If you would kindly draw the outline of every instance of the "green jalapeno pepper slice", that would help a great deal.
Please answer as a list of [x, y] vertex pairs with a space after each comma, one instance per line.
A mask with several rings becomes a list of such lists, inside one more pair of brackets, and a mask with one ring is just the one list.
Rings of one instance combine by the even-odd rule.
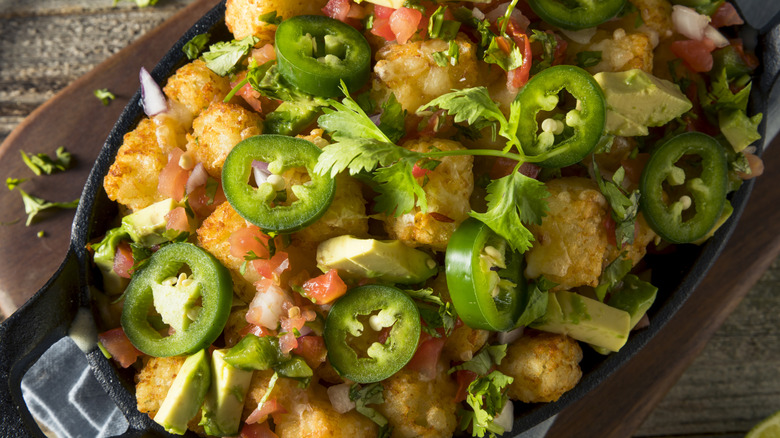
[[569, 30], [577, 30], [594, 27], [605, 22], [614, 17], [624, 8], [626, 0], [528, 0], [529, 5], [536, 14], [545, 21], [558, 27]]
[[[303, 139], [278, 135], [259, 135], [241, 141], [229, 153], [224, 163], [222, 173], [222, 183], [226, 198], [231, 205], [242, 217], [266, 231], [289, 233], [299, 230], [311, 224], [324, 214], [330, 205], [335, 194], [335, 180], [328, 175], [318, 175], [313, 170], [321, 151], [312, 143]], [[290, 168], [305, 167], [309, 174], [311, 180], [301, 185], [294, 185], [290, 188], [296, 199], [287, 205], [275, 202], [278, 195], [272, 184], [265, 182], [255, 187], [249, 184], [254, 160], [268, 163], [268, 170], [274, 174], [280, 174]]]
[[[334, 303], [325, 321], [324, 338], [328, 353], [328, 359], [335, 370], [342, 376], [359, 383], [370, 383], [384, 380], [399, 371], [414, 356], [420, 335], [421, 327], [419, 312], [414, 302], [406, 293], [392, 286], [380, 285], [366, 285], [352, 289]], [[379, 330], [390, 328], [386, 341], [383, 343], [373, 340], [379, 336]]]
[[707, 234], [717, 223], [725, 206], [728, 189], [728, 165], [724, 149], [716, 140], [703, 133], [689, 132], [673, 137], [654, 150], [640, 178], [640, 206], [646, 220], [651, 228], [664, 239], [673, 243], [690, 243], [698, 240]]
[[[534, 156], [550, 156], [535, 164], [545, 167], [564, 167], [579, 162], [593, 150], [603, 134], [606, 121], [606, 108], [604, 95], [600, 86], [589, 73], [578, 67], [567, 65], [557, 65], [544, 70], [533, 77], [521, 90], [516, 98], [522, 110], [518, 125], [518, 138], [525, 153]], [[553, 126], [557, 125], [561, 129], [544, 130], [537, 134], [540, 128], [536, 117], [542, 111], [548, 112], [556, 110], [560, 100], [558, 94], [565, 89], [577, 100], [576, 107], [568, 111], [562, 121], [550, 117]]]
[[485, 224], [473, 218], [469, 218], [461, 224], [453, 234], [447, 247], [445, 256], [447, 284], [453, 304], [461, 320], [469, 327], [497, 331], [506, 331], [514, 328], [524, 309], [523, 292], [526, 287], [525, 279], [522, 271], [523, 255], [510, 249], [506, 241], [495, 233]]
[[[165, 357], [195, 352], [207, 347], [217, 339], [226, 324], [232, 302], [233, 290], [231, 277], [228, 270], [212, 255], [195, 245], [180, 242], [166, 245], [152, 255], [146, 266], [134, 274], [124, 294], [124, 303], [121, 318], [121, 324], [128, 338], [136, 348], [146, 354], [157, 357]], [[153, 320], [160, 317], [169, 325], [176, 328], [175, 332], [167, 336], [162, 335], [168, 328]], [[192, 272], [185, 281], [179, 271]], [[172, 285], [171, 277], [179, 277], [176, 286]]]
[[279, 69], [284, 78], [297, 88], [311, 95], [326, 97], [335, 97], [341, 95], [340, 84], [342, 80], [350, 92], [357, 91], [368, 81], [371, 57], [371, 49], [364, 36], [354, 28], [340, 21], [324, 16], [303, 15], [290, 18], [279, 25], [275, 35], [275, 47]]

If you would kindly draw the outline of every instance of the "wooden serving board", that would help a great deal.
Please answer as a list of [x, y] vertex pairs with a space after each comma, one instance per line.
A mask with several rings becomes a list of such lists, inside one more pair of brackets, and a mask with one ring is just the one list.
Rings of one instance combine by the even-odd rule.
[[[707, 277], [677, 315], [641, 352], [597, 389], [562, 412], [548, 437], [626, 437], [633, 433], [703, 348], [712, 335], [780, 252], [780, 164], [780, 139], [764, 155], [767, 171], [758, 181], [752, 198], [730, 243]], [[73, 83], [35, 111], [0, 145], [0, 177], [31, 178], [20, 187], [29, 193], [51, 201], [70, 201], [79, 197], [93, 162], [114, 122], [138, 86], [137, 74], [141, 66], [151, 69], [186, 29], [216, 4], [218, 0], [197, 0], [162, 25], [144, 36]], [[0, 189], [0, 239], [0, 312], [7, 317], [42, 286], [57, 269], [67, 250], [74, 211], [55, 211], [44, 214], [30, 227], [25, 226], [24, 206], [18, 193]], [[65, 146], [76, 158], [76, 166], [68, 172], [36, 178], [19, 157], [19, 151], [52, 153], [59, 146]], [[102, 106], [92, 93], [95, 88], [107, 88], [118, 96], [109, 106]], [[39, 231], [44, 231], [44, 238], [37, 237]]]

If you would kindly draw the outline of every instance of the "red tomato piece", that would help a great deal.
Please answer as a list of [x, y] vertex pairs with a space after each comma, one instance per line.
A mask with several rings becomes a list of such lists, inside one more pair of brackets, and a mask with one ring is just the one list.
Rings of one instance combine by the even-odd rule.
[[123, 368], [126, 368], [133, 364], [142, 353], [134, 347], [121, 327], [98, 334], [98, 340], [100, 343]]
[[114, 259], [114, 264], [113, 269], [120, 277], [127, 278], [131, 278], [131, 270], [135, 262], [133, 257], [132, 250], [128, 242], [124, 241], [117, 246], [117, 248]]
[[242, 338], [248, 334], [252, 334], [259, 337], [271, 336], [275, 334], [273, 331], [261, 326], [256, 325], [251, 323], [246, 324], [240, 331], [239, 329], [239, 334]]
[[401, 44], [405, 44], [417, 31], [422, 18], [422, 13], [416, 9], [401, 7], [393, 12], [389, 20], [390, 27], [394, 34], [398, 43]]
[[351, 5], [349, 0], [329, 0], [328, 2], [322, 10], [325, 15], [329, 17], [340, 21], [345, 22], [348, 17]]
[[[521, 66], [507, 74], [507, 85], [509, 89], [515, 91], [525, 85], [529, 80], [533, 54], [531, 48], [530, 39], [518, 24], [511, 19], [507, 26], [507, 32], [522, 52], [523, 58], [523, 62]], [[507, 45], [506, 53], [510, 53]]]
[[435, 338], [425, 332], [421, 332], [417, 350], [415, 354], [406, 366], [408, 369], [418, 371], [421, 375], [422, 380], [433, 380], [436, 376], [438, 362], [446, 339], [443, 337]]
[[376, 19], [382, 19], [389, 18], [395, 10], [395, 9], [388, 7], [378, 5], [374, 5], [374, 14]]
[[221, 182], [218, 182], [218, 186], [212, 198], [207, 191], [206, 186], [200, 186], [196, 188], [189, 194], [188, 199], [189, 204], [195, 214], [199, 217], [204, 218], [214, 212], [219, 205], [226, 201], [226, 199]]
[[266, 235], [256, 226], [252, 225], [244, 228], [239, 229], [232, 233], [229, 239], [231, 256], [244, 260], [244, 256], [252, 252], [258, 257], [265, 258], [269, 257], [268, 242], [270, 237]]
[[327, 273], [311, 279], [305, 282], [301, 287], [306, 291], [306, 295], [314, 302], [318, 304], [324, 304], [329, 303], [346, 293], [347, 287], [343, 280], [340, 278], [336, 269], [330, 269]]
[[311, 369], [315, 369], [326, 360], [327, 352], [323, 337], [314, 335], [307, 335], [297, 339], [298, 345], [292, 351], [292, 353], [302, 356]]
[[713, 27], [718, 28], [726, 26], [740, 25], [745, 23], [739, 15], [734, 6], [728, 2], [721, 3], [721, 5], [711, 17], [711, 21], [710, 23]]
[[671, 44], [670, 48], [674, 55], [683, 60], [684, 64], [692, 71], [698, 73], [711, 71], [713, 64], [713, 58], [711, 53], [717, 46], [710, 40], [706, 38], [702, 40], [686, 40], [676, 41]]
[[189, 232], [191, 231], [188, 218], [184, 207], [178, 207], [168, 212], [165, 216], [166, 222], [166, 229], [172, 230], [176, 230], [182, 232]]
[[253, 424], [245, 423], [240, 432], [240, 438], [278, 438], [278, 436], [272, 431], [270, 429], [267, 422], [261, 423], [251, 423]]
[[456, 380], [458, 384], [458, 389], [456, 393], [455, 402], [457, 403], [461, 402], [465, 400], [468, 393], [468, 386], [478, 377], [477, 374], [472, 371], [466, 370], [459, 370], [455, 372]]
[[278, 280], [279, 276], [290, 267], [288, 253], [281, 251], [277, 251], [274, 256], [269, 259], [256, 259], [251, 262], [256, 271], [265, 278], [269, 279]]
[[189, 179], [190, 171], [186, 170], [179, 166], [179, 160], [184, 151], [178, 148], [174, 148], [169, 155], [168, 159], [168, 163], [159, 175], [158, 190], [164, 197], [172, 198], [178, 202], [184, 198], [187, 180]]

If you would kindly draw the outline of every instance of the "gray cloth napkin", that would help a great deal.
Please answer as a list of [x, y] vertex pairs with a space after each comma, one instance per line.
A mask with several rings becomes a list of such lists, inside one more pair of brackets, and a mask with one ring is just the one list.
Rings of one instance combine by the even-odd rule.
[[[108, 437], [121, 434], [127, 430], [128, 422], [94, 377], [83, 353], [69, 337], [65, 337], [53, 345], [30, 369], [23, 378], [21, 387], [24, 398], [31, 413], [42, 426], [49, 431], [47, 435], [60, 438], [93, 437]], [[544, 438], [556, 417], [553, 417], [518, 436], [517, 438]]]

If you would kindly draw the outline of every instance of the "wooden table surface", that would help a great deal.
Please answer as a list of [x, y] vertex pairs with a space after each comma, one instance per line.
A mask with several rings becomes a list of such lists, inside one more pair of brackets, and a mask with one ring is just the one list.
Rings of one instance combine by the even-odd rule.
[[[780, 261], [766, 251], [753, 259], [751, 254], [741, 255], [752, 268], [750, 275], [739, 277], [739, 284], [730, 286], [738, 296], [729, 301], [728, 309], [719, 309], [707, 334], [684, 344], [689, 354], [670, 356], [669, 362], [653, 360], [654, 370], [646, 370], [648, 390], [636, 390], [644, 406], [626, 415], [625, 427], [614, 426], [607, 432], [572, 433], [572, 429], [589, 418], [598, 423], [598, 417], [588, 411], [587, 402], [574, 405], [562, 413], [552, 436], [740, 437], [760, 419], [780, 409]], [[26, 116], [102, 62], [190, 4], [202, 8], [209, 2], [202, 0], [160, 0], [156, 7], [138, 9], [131, 0], [112, 7], [112, 0], [0, 0], [0, 140], [1, 144], [16, 127], [31, 129], [30, 119], [22, 123]], [[3, 247], [6, 240], [0, 241], [0, 312], [7, 315], [23, 303], [24, 299], [44, 284], [65, 253], [68, 233], [51, 233], [69, 226], [72, 212], [57, 212], [28, 228], [15, 220], [23, 216], [21, 200], [16, 199], [0, 208], [0, 236], [24, 235], [28, 244], [22, 249]], [[72, 150], [84, 148], [67, 142], [76, 130], [95, 130], [98, 137], [108, 134], [110, 125], [80, 121], [73, 131], [36, 127], [27, 144], [30, 152], [50, 152], [61, 145]], [[92, 105], [99, 119], [115, 120], [121, 108], [136, 88], [135, 84], [112, 84], [110, 75], [86, 77], [99, 82], [87, 85], [93, 89], [107, 87], [118, 94], [118, 100], [107, 107], [80, 96], [72, 96], [73, 105]], [[70, 184], [64, 175], [29, 182], [23, 187], [31, 193], [55, 201], [68, 201], [77, 198], [81, 189]], [[15, 153], [6, 155], [0, 147], [0, 179], [32, 176]], [[91, 165], [90, 155], [84, 154], [67, 178], [84, 181]], [[13, 284], [1, 282], [8, 266], [22, 270]], [[137, 53], [139, 64], [151, 68], [158, 59], [142, 52]], [[618, 373], [612, 386], [619, 386], [623, 377]], [[101, 144], [88, 145], [97, 152]], [[619, 412], [613, 405], [604, 411]], [[38, 231], [44, 231], [44, 238], [36, 238]], [[190, 23], [178, 23], [183, 28], [189, 27]], [[775, 171], [772, 181], [780, 182]], [[760, 237], [776, 240], [776, 235]], [[699, 297], [708, 292], [696, 291]], [[768, 264], [770, 269], [759, 275]], [[626, 378], [637, 380], [636, 374]]]

